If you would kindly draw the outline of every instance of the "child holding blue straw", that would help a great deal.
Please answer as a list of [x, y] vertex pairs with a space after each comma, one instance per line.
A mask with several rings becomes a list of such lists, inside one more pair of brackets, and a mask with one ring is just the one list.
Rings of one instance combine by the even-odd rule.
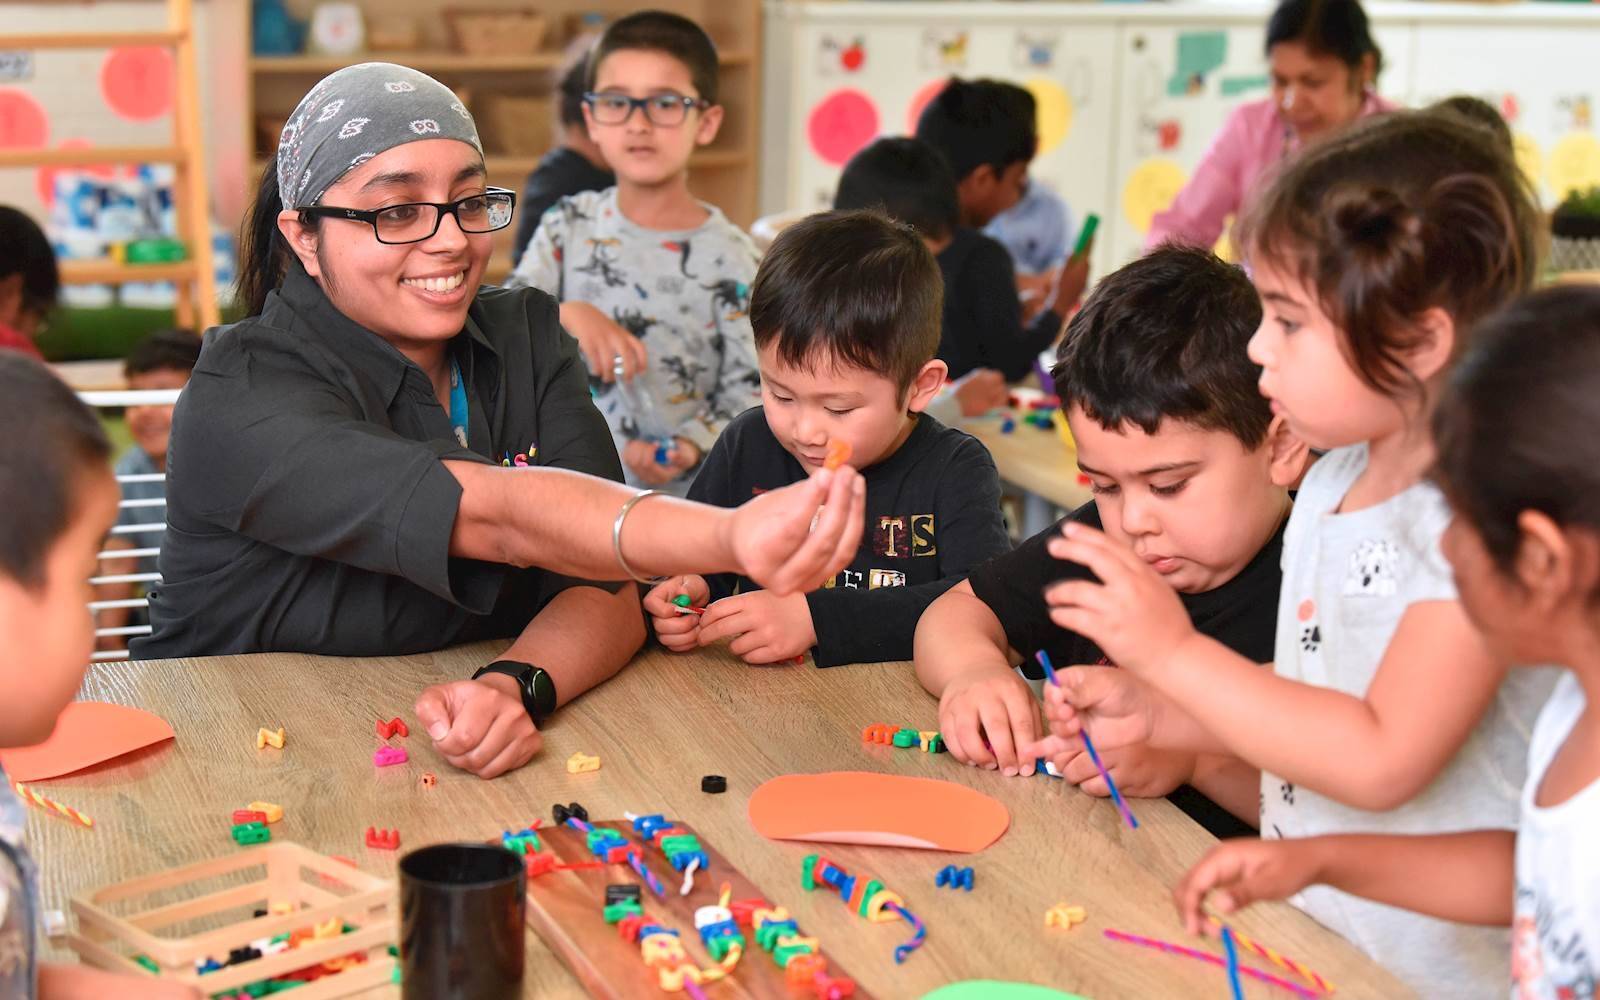
[[1520, 832], [1496, 829], [1424, 836], [1345, 835], [1287, 841], [1229, 842], [1215, 849], [1189, 874], [1175, 895], [1192, 932], [1204, 925], [1203, 904], [1229, 914], [1255, 901], [1282, 898], [1317, 883], [1446, 920], [1512, 927], [1510, 967], [1515, 998], [1593, 997], [1600, 978], [1600, 853], [1594, 849], [1600, 825], [1600, 515], [1600, 446], [1592, 430], [1600, 421], [1600, 288], [1551, 289], [1528, 299], [1485, 324], [1481, 345], [1461, 367], [1434, 418], [1438, 455], [1434, 474], [1455, 514], [1443, 541], [1467, 614], [1482, 632], [1496, 658], [1519, 666], [1555, 663], [1566, 669], [1533, 729]]
[[[1526, 291], [1537, 269], [1535, 204], [1512, 157], [1481, 130], [1438, 114], [1397, 113], [1370, 120], [1303, 152], [1272, 182], [1243, 223], [1241, 241], [1266, 315], [1247, 352], [1261, 368], [1260, 387], [1299, 438], [1329, 452], [1306, 474], [1286, 530], [1273, 669], [1268, 670], [1195, 631], [1171, 589], [1138, 554], [1079, 524], [1049, 546], [1053, 556], [1085, 565], [1097, 579], [1066, 581], [1046, 591], [1056, 623], [1092, 638], [1122, 670], [1074, 668], [1046, 696], [1055, 733], [1069, 737], [1086, 724], [1102, 750], [1135, 741], [1198, 752], [1229, 752], [1261, 768], [1261, 835], [1272, 840], [1360, 832], [1440, 834], [1477, 826], [1516, 827], [1531, 723], [1553, 678], [1500, 665], [1474, 627], [1439, 550], [1451, 512], [1437, 489], [1423, 478], [1435, 459], [1427, 421], [1460, 351], [1481, 319]], [[1445, 923], [1316, 886], [1295, 897], [1296, 905], [1358, 946], [1425, 996], [1504, 998], [1505, 932]]]

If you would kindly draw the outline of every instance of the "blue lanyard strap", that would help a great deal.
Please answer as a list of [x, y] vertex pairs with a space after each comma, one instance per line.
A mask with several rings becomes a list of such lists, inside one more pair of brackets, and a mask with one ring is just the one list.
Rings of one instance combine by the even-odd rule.
[[450, 419], [458, 442], [462, 447], [468, 447], [468, 405], [467, 396], [459, 366], [452, 356], [451, 361]]

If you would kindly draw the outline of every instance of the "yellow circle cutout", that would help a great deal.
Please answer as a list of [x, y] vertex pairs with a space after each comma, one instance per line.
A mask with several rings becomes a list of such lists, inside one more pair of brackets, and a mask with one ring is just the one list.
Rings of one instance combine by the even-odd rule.
[[1516, 163], [1529, 182], [1537, 189], [1542, 186], [1544, 175], [1544, 157], [1542, 149], [1534, 138], [1526, 133], [1518, 132], [1513, 135], [1513, 146]]
[[1071, 128], [1074, 112], [1071, 97], [1061, 85], [1045, 77], [1034, 77], [1026, 82], [1024, 86], [1034, 97], [1036, 102], [1039, 154], [1047, 153], [1063, 142]]
[[1600, 142], [1590, 133], [1570, 133], [1555, 144], [1548, 157], [1547, 170], [1551, 193], [1558, 202], [1574, 190], [1584, 190], [1600, 184]]
[[1140, 233], [1148, 232], [1154, 215], [1169, 207], [1188, 179], [1183, 169], [1171, 160], [1153, 157], [1141, 163], [1128, 175], [1122, 194], [1122, 205], [1127, 221]]

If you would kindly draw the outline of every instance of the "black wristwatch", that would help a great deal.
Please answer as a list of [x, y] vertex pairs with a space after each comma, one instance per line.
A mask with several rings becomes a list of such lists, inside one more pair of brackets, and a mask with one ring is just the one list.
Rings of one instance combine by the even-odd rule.
[[555, 685], [552, 677], [542, 669], [527, 663], [509, 660], [499, 660], [482, 667], [474, 673], [472, 679], [476, 680], [489, 673], [503, 674], [511, 677], [517, 681], [523, 706], [534, 723], [541, 723], [553, 713], [558, 703]]

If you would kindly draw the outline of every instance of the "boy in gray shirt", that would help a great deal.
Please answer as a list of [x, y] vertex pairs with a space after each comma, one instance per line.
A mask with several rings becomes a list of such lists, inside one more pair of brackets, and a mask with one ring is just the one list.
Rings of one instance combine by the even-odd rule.
[[753, 243], [716, 208], [694, 199], [686, 175], [693, 150], [714, 140], [724, 110], [715, 104], [717, 56], [710, 40], [696, 24], [676, 15], [649, 11], [614, 22], [590, 56], [585, 118], [591, 135], [617, 174], [616, 187], [565, 198], [545, 213], [508, 286], [535, 286], [561, 299], [562, 325], [577, 339], [593, 375], [597, 404], [611, 429], [629, 483], [684, 493], [702, 458], [732, 418], [759, 401], [759, 376], [748, 316], [749, 288], [759, 261]]

